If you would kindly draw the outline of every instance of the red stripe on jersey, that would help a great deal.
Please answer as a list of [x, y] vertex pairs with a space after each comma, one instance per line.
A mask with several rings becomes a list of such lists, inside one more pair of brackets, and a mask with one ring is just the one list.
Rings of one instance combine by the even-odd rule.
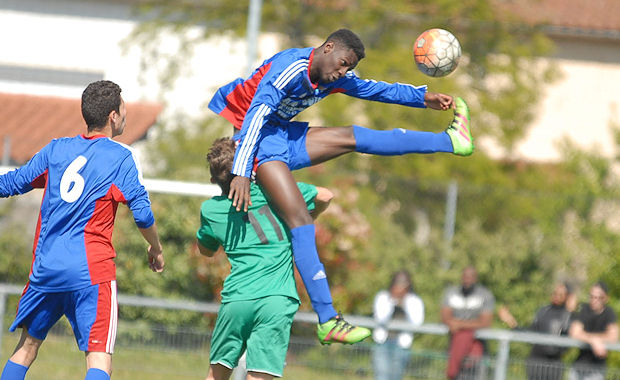
[[45, 188], [47, 183], [47, 178], [48, 170], [46, 169], [45, 171], [31, 182], [31, 187], [36, 188]]
[[111, 282], [110, 281], [99, 284], [96, 318], [90, 330], [90, 333], [88, 339], [88, 351], [101, 352], [107, 352], [111, 353], [112, 350], [107, 350], [108, 341], [113, 340], [115, 336], [110, 336], [110, 326], [115, 324], [113, 311], [116, 306], [116, 299], [111, 288]]
[[29, 276], [32, 274], [35, 258], [36, 249], [37, 247], [41, 229], [41, 212], [43, 204], [47, 190], [48, 181], [47, 168], [46, 171], [34, 180], [30, 185], [34, 188], [43, 188], [44, 190], [42, 198], [42, 203], [37, 222], [33, 244], [32, 257], [32, 261]]
[[116, 255], [112, 243], [112, 234], [114, 225], [114, 221], [118, 203], [126, 201], [121, 191], [113, 183], [107, 194], [95, 202], [95, 209], [90, 219], [86, 225], [84, 231], [85, 250], [92, 284], [96, 284], [113, 280], [116, 278], [116, 271], [114, 259]]
[[[23, 297], [26, 293], [29, 287], [30, 281], [27, 281], [27, 282], [22, 292], [20, 297], [20, 301], [21, 301], [21, 297]], [[18, 301], [16, 309], [16, 316], [19, 310], [19, 301]]]
[[98, 134], [90, 136], [84, 135], [86, 134], [81, 134], [81, 137], [85, 139], [90, 140], [98, 138], [104, 138], [109, 137], [103, 134]]
[[316, 84], [311, 81], [310, 77], [311, 65], [312, 67], [314, 52], [315, 50], [313, 49], [309, 57], [309, 60], [307, 72], [308, 79], [311, 84], [313, 89], [314, 89], [318, 88], [318, 83]]
[[342, 88], [335, 88], [330, 91], [330, 94], [338, 93], [342, 93], [346, 92], [346, 90]]
[[265, 65], [260, 67], [252, 77], [236, 86], [234, 90], [229, 93], [226, 97], [226, 107], [219, 114], [232, 123], [234, 127], [239, 130], [241, 129], [245, 116], [255, 95], [257, 87], [265, 75], [270, 69], [271, 63]]

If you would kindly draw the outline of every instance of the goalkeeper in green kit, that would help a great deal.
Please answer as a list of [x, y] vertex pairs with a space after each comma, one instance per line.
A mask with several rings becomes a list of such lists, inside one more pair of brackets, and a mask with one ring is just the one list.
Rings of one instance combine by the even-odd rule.
[[[275, 212], [271, 210], [261, 188], [255, 184], [251, 184], [252, 203], [247, 212], [237, 212], [227, 197], [230, 182], [234, 176], [231, 172], [235, 151], [235, 142], [228, 138], [216, 140], [207, 156], [211, 174], [211, 181], [221, 187], [224, 195], [215, 197], [204, 202], [201, 208], [201, 224], [197, 234], [198, 246], [202, 254], [211, 256], [221, 249], [227, 254], [231, 265], [231, 273], [226, 279], [221, 293], [222, 301], [211, 342], [209, 379], [228, 379], [242, 354], [246, 352], [248, 379], [268, 379], [282, 376], [293, 318], [300, 304], [294, 277], [290, 233]], [[328, 189], [298, 182], [298, 187], [313, 218], [326, 209], [333, 195]], [[335, 323], [329, 334], [348, 335], [351, 342], [361, 341], [370, 335], [370, 330], [360, 327], [353, 327], [343, 320], [341, 324]]]

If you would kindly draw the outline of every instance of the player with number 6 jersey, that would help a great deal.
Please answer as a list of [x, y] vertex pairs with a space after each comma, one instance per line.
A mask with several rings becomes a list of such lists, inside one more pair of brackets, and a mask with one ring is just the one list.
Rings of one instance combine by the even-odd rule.
[[87, 86], [82, 95], [82, 114], [87, 126], [87, 133], [75, 137], [55, 139], [43, 148], [23, 166], [0, 176], [0, 198], [28, 192], [35, 188], [43, 188], [44, 192], [34, 240], [32, 265], [28, 282], [18, 303], [17, 314], [9, 331], [22, 327], [22, 335], [13, 354], [5, 365], [0, 380], [23, 380], [49, 330], [64, 314], [71, 324], [79, 349], [86, 353], [87, 374], [84, 380], [109, 380], [111, 371], [111, 355], [114, 349], [118, 314], [117, 310], [115, 252], [111, 240], [118, 203], [127, 203], [142, 235], [150, 245], [147, 250], [149, 267], [155, 272], [161, 272], [165, 264], [148, 194], [142, 183], [142, 177], [139, 164], [132, 149], [110, 139], [124, 132], [126, 116], [126, 109], [119, 86], [109, 81], [98, 81]]
[[106, 281], [115, 280], [115, 253], [111, 239], [114, 219], [118, 203], [127, 203], [133, 214], [137, 227], [148, 228], [155, 222], [147, 192], [142, 184], [139, 165], [131, 148], [101, 135], [88, 136], [80, 135], [75, 137], [54, 139], [38, 153], [25, 165], [0, 177], [0, 196], [5, 197], [26, 192], [36, 187], [45, 188], [34, 243], [34, 257], [28, 286], [36, 290], [48, 292], [59, 292], [75, 290]]

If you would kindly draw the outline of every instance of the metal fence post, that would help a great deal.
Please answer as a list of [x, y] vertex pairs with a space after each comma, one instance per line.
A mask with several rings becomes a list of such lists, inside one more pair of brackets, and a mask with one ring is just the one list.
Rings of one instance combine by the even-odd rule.
[[458, 193], [458, 183], [454, 180], [450, 182], [446, 196], [446, 207], [444, 227], [443, 235], [445, 243], [451, 244], [454, 235], [457, 203]]
[[2, 344], [3, 340], [4, 324], [5, 317], [6, 303], [7, 293], [0, 289], [0, 357], [2, 354]]
[[506, 378], [510, 347], [510, 340], [506, 337], [501, 337], [498, 342], [499, 344], [499, 348], [497, 356], [494, 376], [494, 380], [505, 380]]

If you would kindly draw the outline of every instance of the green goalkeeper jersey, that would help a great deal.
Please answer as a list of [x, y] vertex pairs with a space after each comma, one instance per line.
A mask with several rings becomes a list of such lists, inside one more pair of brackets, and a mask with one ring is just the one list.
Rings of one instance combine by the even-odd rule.
[[[250, 190], [252, 205], [248, 207], [248, 212], [237, 212], [228, 198], [224, 195], [211, 198], [201, 205], [201, 225], [197, 233], [197, 239], [205, 247], [215, 251], [222, 244], [231, 265], [231, 271], [226, 279], [221, 293], [222, 303], [244, 300], [250, 300], [275, 295], [288, 296], [299, 301], [294, 277], [290, 233], [283, 222], [270, 208], [262, 190], [258, 185], [252, 183]], [[313, 210], [317, 190], [315, 186], [303, 183], [297, 183], [309, 210]]]

